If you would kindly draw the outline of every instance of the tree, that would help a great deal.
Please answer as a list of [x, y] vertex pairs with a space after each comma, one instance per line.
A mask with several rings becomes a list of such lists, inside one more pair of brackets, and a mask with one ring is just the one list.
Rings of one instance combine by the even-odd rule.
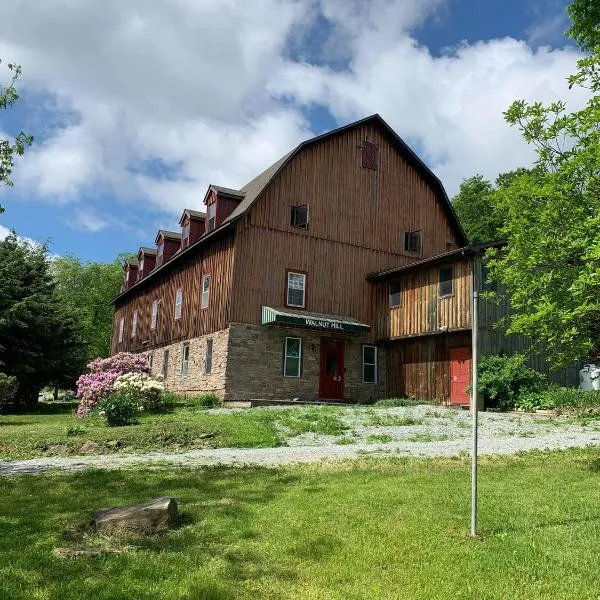
[[520, 130], [525, 140], [535, 148], [537, 155], [536, 168], [518, 174], [497, 195], [497, 201], [507, 218], [501, 232], [508, 242], [506, 250], [494, 256], [490, 264], [491, 276], [502, 283], [514, 312], [510, 317], [510, 332], [526, 334], [545, 345], [554, 364], [563, 365], [590, 355], [597, 356], [600, 348], [600, 50], [598, 46], [600, 14], [597, 2], [575, 0], [568, 10], [575, 21], [569, 32], [582, 48], [595, 48], [592, 53], [579, 61], [576, 73], [568, 78], [570, 86], [581, 86], [590, 90], [590, 98], [584, 109], [569, 113], [564, 102], [555, 102], [546, 106], [538, 102], [529, 104], [522, 100], [514, 102], [505, 113], [506, 121]]
[[[5, 185], [12, 186], [13, 184], [11, 177], [15, 156], [20, 156], [24, 154], [25, 148], [33, 143], [33, 137], [21, 131], [14, 140], [4, 139], [0, 138], [0, 185]], [[4, 87], [0, 85], [0, 109], [7, 109], [13, 105], [19, 99], [19, 95], [15, 87], [15, 83], [21, 74], [21, 66], [13, 64], [7, 64], [10, 74], [9, 84]], [[0, 205], [0, 215], [5, 209]]]
[[52, 263], [52, 271], [57, 287], [57, 292], [62, 301], [76, 315], [81, 325], [87, 363], [96, 357], [105, 357], [109, 355], [114, 311], [110, 302], [119, 292], [123, 279], [123, 261], [121, 257], [110, 263], [83, 262], [71, 255], [55, 259]]
[[56, 287], [51, 275], [47, 250], [44, 246], [37, 246], [18, 240], [14, 233], [0, 242], [0, 370], [9, 375], [16, 377], [19, 385], [16, 405], [24, 406], [35, 404], [40, 390], [47, 385], [72, 386], [85, 364], [81, 334], [77, 316], [62, 300], [56, 292]]
[[491, 182], [485, 179], [479, 174], [462, 181], [458, 194], [451, 201], [470, 242], [476, 244], [500, 239], [499, 230], [504, 222], [498, 215], [494, 198], [495, 189]]

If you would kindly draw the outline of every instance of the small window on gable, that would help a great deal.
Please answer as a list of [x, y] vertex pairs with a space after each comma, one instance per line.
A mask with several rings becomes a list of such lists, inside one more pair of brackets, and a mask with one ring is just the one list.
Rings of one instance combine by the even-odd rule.
[[374, 170], [378, 170], [379, 156], [379, 149], [378, 145], [364, 141], [362, 147], [362, 167]]
[[210, 275], [204, 275], [202, 279], [202, 285], [201, 304], [201, 308], [207, 308], [209, 304], [210, 284], [211, 279]]
[[308, 229], [309, 218], [308, 213], [308, 205], [297, 205], [291, 207], [291, 226], [294, 227], [304, 229]]
[[289, 271], [287, 275], [286, 304], [288, 307], [305, 308], [306, 304], [306, 296], [305, 292], [306, 288], [306, 274], [294, 272]]
[[399, 281], [390, 283], [389, 290], [389, 303], [390, 307], [396, 307], [400, 306], [401, 302], [401, 296], [402, 288], [401, 283], [402, 282]]
[[157, 266], [158, 266], [162, 265], [164, 252], [164, 244], [162, 241], [157, 247], [157, 258], [156, 262]]
[[439, 274], [439, 297], [441, 298], [451, 296], [453, 295], [453, 267], [445, 267], [440, 269]]
[[207, 231], [211, 231], [215, 229], [216, 221], [216, 201], [212, 202], [214, 203], [208, 205], [207, 210], [208, 223], [207, 224]]
[[404, 249], [408, 252], [420, 253], [421, 249], [421, 231], [415, 231], [413, 232], [405, 232]]
[[177, 320], [181, 318], [182, 312], [182, 303], [183, 295], [182, 288], [179, 288], [176, 293], [175, 306], [175, 319]]
[[129, 282], [130, 272], [128, 267], [125, 274], [125, 283], [127, 284]]

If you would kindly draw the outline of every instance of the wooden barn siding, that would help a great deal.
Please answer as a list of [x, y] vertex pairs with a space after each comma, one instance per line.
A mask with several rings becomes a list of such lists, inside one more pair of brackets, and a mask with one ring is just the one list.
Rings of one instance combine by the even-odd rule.
[[387, 364], [386, 369], [386, 396], [391, 397], [404, 397], [437, 402], [448, 402], [450, 397], [450, 348], [464, 346], [471, 347], [471, 331], [418, 337], [389, 343], [386, 347]]
[[[503, 324], [503, 319], [512, 313], [508, 299], [498, 303], [480, 295], [478, 305], [478, 350], [480, 356], [499, 355], [513, 355], [519, 353], [525, 354], [527, 358], [527, 364], [538, 371], [547, 374], [550, 380], [564, 386], [575, 386], [579, 384], [579, 370], [583, 364], [577, 363], [565, 368], [559, 369], [552, 369], [547, 360], [547, 355], [539, 346], [535, 346], [530, 338], [522, 335], [506, 334], [506, 328]], [[480, 291], [485, 290], [481, 259], [476, 259], [474, 263], [475, 274]]]
[[[238, 226], [238, 245], [234, 289], [241, 292], [235, 296], [232, 311], [232, 321], [259, 323], [261, 304], [282, 306], [284, 302], [286, 268], [307, 271], [307, 310], [351, 316], [372, 324], [374, 315], [373, 292], [365, 279], [366, 273], [410, 263], [446, 251], [446, 240], [457, 242], [440, 202], [423, 178], [399, 155], [377, 128], [365, 126], [332, 138], [300, 153], [277, 178]], [[379, 170], [361, 168], [361, 144], [366, 139], [379, 145]], [[291, 206], [309, 204], [309, 229], [304, 231], [290, 226]], [[423, 230], [422, 252], [418, 254], [404, 252], [404, 231]]]
[[[427, 268], [402, 276], [394, 281], [401, 281], [401, 302], [399, 307], [389, 307], [389, 282], [373, 283], [376, 311], [374, 327], [375, 337], [385, 339], [397, 337], [420, 335], [439, 332], [441, 327], [446, 327], [449, 331], [465, 329], [471, 326], [470, 270], [469, 261], [464, 259], [454, 262]], [[454, 279], [453, 284], [453, 295], [445, 298], [439, 298], [439, 270], [449, 266], [453, 268]]]
[[[234, 260], [234, 237], [230, 236], [212, 244], [208, 249], [193, 253], [155, 281], [116, 304], [112, 343], [112, 352], [146, 350], [179, 341], [193, 338], [226, 328], [229, 322], [232, 295], [231, 289]], [[201, 282], [203, 274], [211, 274], [209, 305], [206, 309], [201, 309]], [[178, 320], [174, 320], [176, 291], [180, 286], [183, 290], [182, 317]], [[155, 299], [159, 301], [159, 310], [156, 330], [151, 330], [151, 318], [152, 304]], [[131, 337], [133, 312], [138, 309], [138, 325], [136, 338]], [[118, 330], [121, 317], [125, 319], [123, 342], [118, 344]], [[147, 340], [148, 344], [141, 344]]]

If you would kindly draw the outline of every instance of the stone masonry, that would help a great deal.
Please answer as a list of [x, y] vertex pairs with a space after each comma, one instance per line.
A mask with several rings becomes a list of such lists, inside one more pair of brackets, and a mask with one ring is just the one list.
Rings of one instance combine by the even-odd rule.
[[[165, 384], [168, 389], [178, 393], [193, 394], [213, 392], [223, 399], [225, 388], [225, 382], [229, 337], [229, 328], [200, 337], [182, 341], [171, 345], [155, 349], [151, 353], [153, 357], [152, 362], [152, 375], [163, 374], [165, 350], [169, 351], [168, 363], [166, 371]], [[190, 347], [187, 377], [181, 377], [183, 343], [189, 343]], [[213, 339], [212, 369], [210, 374], [205, 374], [205, 362], [208, 339]]]
[[[229, 347], [224, 400], [275, 399], [286, 399], [299, 398], [303, 400], [319, 400], [320, 343], [324, 333], [309, 330], [272, 327], [268, 328], [255, 325], [231, 323], [229, 333]], [[373, 342], [369, 339], [352, 336], [343, 336], [345, 347], [344, 365], [345, 369], [345, 387], [344, 396], [346, 401], [362, 401], [385, 397], [385, 355], [383, 347], [379, 347], [379, 375], [377, 384], [362, 383], [362, 344]], [[287, 336], [302, 338], [303, 351], [301, 377], [296, 378], [283, 377], [284, 343]]]

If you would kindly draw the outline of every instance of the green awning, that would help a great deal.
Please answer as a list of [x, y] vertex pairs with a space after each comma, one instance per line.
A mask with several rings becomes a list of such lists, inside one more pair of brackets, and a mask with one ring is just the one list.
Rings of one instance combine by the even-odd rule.
[[347, 317], [302, 311], [292, 309], [274, 308], [262, 306], [262, 325], [292, 325], [312, 329], [323, 330], [342, 333], [368, 333], [370, 329], [369, 325], [361, 323], [357, 320]]

